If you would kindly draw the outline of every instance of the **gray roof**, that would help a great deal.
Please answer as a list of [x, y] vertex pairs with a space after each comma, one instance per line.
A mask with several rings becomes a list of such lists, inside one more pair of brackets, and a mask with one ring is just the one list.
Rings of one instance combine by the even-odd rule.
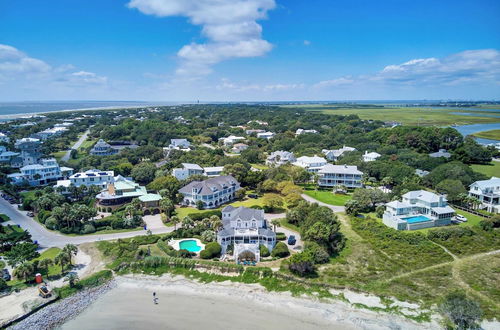
[[478, 186], [481, 190], [492, 187], [499, 186], [500, 186], [500, 178], [496, 177], [492, 177], [491, 179], [487, 180], [482, 180], [474, 182], [471, 186]]
[[450, 158], [451, 156], [451, 154], [444, 149], [440, 149], [439, 151], [434, 153], [430, 153], [429, 156], [435, 158], [441, 157]]
[[418, 190], [416, 191], [411, 191], [403, 195], [404, 198], [412, 199], [416, 199], [423, 200], [429, 202], [439, 202], [440, 200], [440, 195], [427, 191], [423, 190]]
[[241, 218], [239, 219], [245, 220], [254, 218], [258, 220], [265, 220], [264, 214], [263, 210], [249, 208], [245, 207], [241, 207], [235, 208], [232, 206], [228, 206], [223, 209], [222, 208], [222, 212], [231, 212], [231, 217], [232, 219], [237, 218]]
[[234, 185], [239, 187], [239, 183], [234, 177], [230, 176], [217, 176], [219, 177], [215, 177], [202, 181], [194, 181], [181, 188], [179, 191], [180, 193], [191, 194], [193, 189], [197, 190], [197, 194], [205, 195], [212, 194], [216, 191], [220, 191], [227, 187]]
[[188, 163], [182, 163], [182, 166], [186, 169], [192, 170], [196, 170], [203, 171], [203, 168], [200, 166], [196, 164]]
[[364, 173], [357, 169], [357, 166], [341, 165], [337, 165], [327, 164], [317, 173], [324, 174], [329, 173], [344, 174], [361, 175]]

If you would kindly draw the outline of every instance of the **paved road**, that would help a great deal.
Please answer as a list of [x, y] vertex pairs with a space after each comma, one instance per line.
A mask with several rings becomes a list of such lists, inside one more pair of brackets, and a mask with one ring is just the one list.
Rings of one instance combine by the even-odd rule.
[[[121, 238], [128, 238], [147, 234], [146, 230], [109, 234], [77, 236], [68, 236], [48, 230], [43, 226], [33, 219], [27, 216], [24, 211], [19, 211], [15, 205], [13, 206], [0, 197], [0, 212], [9, 216], [12, 222], [20, 226], [31, 234], [33, 240], [38, 242], [41, 248], [56, 247], [62, 247], [67, 244], [71, 243], [76, 245], [89, 242], [93, 242], [103, 240], [115, 240]], [[154, 234], [162, 234], [174, 231], [174, 227], [164, 227], [162, 228], [152, 228], [151, 231]]]
[[87, 130], [78, 140], [65, 154], [61, 159], [63, 161], [67, 161], [70, 159], [71, 151], [71, 150], [75, 149], [75, 150], [79, 148], [82, 144], [88, 137], [88, 135], [90, 132], [90, 130]]
[[336, 206], [324, 203], [317, 200], [307, 195], [303, 194], [300, 196], [305, 200], [311, 203], [316, 203], [321, 206], [325, 206], [329, 208], [334, 212], [336, 213], [345, 212], [345, 207], [343, 206]]

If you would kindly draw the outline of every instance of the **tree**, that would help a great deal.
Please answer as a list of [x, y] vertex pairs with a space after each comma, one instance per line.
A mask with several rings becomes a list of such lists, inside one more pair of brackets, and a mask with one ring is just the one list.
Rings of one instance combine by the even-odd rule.
[[441, 313], [448, 317], [457, 327], [457, 329], [463, 330], [468, 329], [474, 329], [478, 328], [477, 322], [481, 320], [482, 315], [482, 311], [478, 303], [470, 299], [462, 292], [454, 292], [447, 295], [439, 307]]
[[78, 276], [77, 273], [73, 272], [71, 272], [67, 274], [64, 279], [64, 282], [68, 282], [71, 288], [75, 286], [76, 282], [80, 281]]
[[69, 265], [73, 264], [72, 263], [72, 257], [77, 255], [78, 251], [78, 249], [76, 245], [72, 244], [66, 244], [63, 249], [62, 252], [67, 254], [68, 256]]
[[361, 210], [361, 211], [368, 212], [373, 211], [377, 203], [384, 203], [389, 200], [389, 196], [380, 190], [378, 189], [369, 189], [357, 188], [353, 194], [352, 199], [357, 201]]
[[273, 226], [274, 232], [276, 232], [277, 227], [280, 227], [281, 225], [280, 221], [278, 220], [280, 219], [273, 219], [271, 222], [271, 223]]
[[278, 242], [273, 249], [271, 254], [273, 258], [274, 257], [278, 257], [280, 258], [289, 256], [290, 254], [288, 247], [285, 243], [281, 242]]
[[245, 182], [245, 177], [246, 177], [249, 170], [250, 170], [250, 166], [245, 166], [244, 164], [238, 163], [234, 163], [236, 164], [228, 164], [224, 166], [224, 168], [223, 173], [226, 175], [230, 175], [234, 177], [238, 182], [243, 183]]
[[345, 210], [347, 214], [356, 216], [355, 215], [359, 214], [360, 211], [361, 213], [361, 208], [359, 202], [356, 200], [350, 200], [345, 203]]
[[312, 257], [309, 253], [305, 252], [301, 252], [295, 254], [290, 257], [289, 262], [289, 268], [292, 272], [297, 274], [301, 276], [305, 276], [311, 274], [315, 272], [314, 261]]
[[156, 170], [156, 166], [152, 163], [148, 162], [144, 162], [137, 165], [132, 169], [131, 174], [134, 180], [138, 182], [143, 184], [147, 184], [153, 181], [155, 177]]
[[265, 209], [271, 212], [283, 206], [283, 199], [277, 194], [267, 194], [263, 197], [263, 201], [264, 207]]
[[205, 242], [212, 242], [216, 240], [216, 235], [214, 231], [212, 230], [204, 230], [201, 235], [201, 239]]
[[174, 203], [169, 199], [168, 198], [164, 198], [161, 200], [159, 205], [165, 214], [165, 215], [169, 217], [175, 209]]
[[70, 263], [70, 256], [66, 253], [62, 251], [58, 253], [54, 259], [55, 264], [59, 265], [61, 266], [61, 270], [63, 273], [64, 269], [64, 266]]
[[220, 230], [223, 226], [222, 220], [218, 217], [219, 216], [214, 215], [209, 218], [210, 223], [210, 227], [214, 229], [213, 230], [217, 231]]
[[194, 225], [194, 221], [188, 216], [184, 217], [182, 221], [182, 225], [183, 227], [188, 229], [192, 227]]
[[297, 193], [292, 193], [284, 197], [286, 203], [288, 207], [293, 207], [297, 206], [300, 201], [303, 200], [301, 194]]
[[172, 218], [171, 216], [171, 221], [174, 225], [174, 232], [176, 229], [177, 224], [181, 223], [180, 222], [180, 221], [179, 217], [175, 216], [173, 216]]
[[38, 246], [35, 244], [27, 242], [23, 242], [15, 245], [9, 251], [5, 253], [5, 255], [7, 262], [10, 266], [14, 267], [19, 264], [24, 262], [35, 258], [39, 256], [39, 253], [37, 252]]
[[38, 266], [42, 271], [45, 275], [48, 275], [49, 271], [49, 267], [54, 264], [54, 262], [53, 260], [49, 258], [46, 258], [39, 261]]
[[23, 261], [18, 267], [14, 269], [13, 275], [18, 278], [22, 278], [26, 282], [28, 278], [29, 277], [34, 275], [34, 268], [33, 264], [27, 261]]
[[201, 200], [197, 200], [196, 202], [196, 206], [198, 210], [203, 210], [204, 208], [204, 204]]
[[170, 174], [166, 176], [161, 176], [156, 178], [150, 183], [147, 186], [148, 189], [158, 191], [162, 197], [167, 198], [173, 201], [175, 201], [176, 194], [181, 187], [179, 180]]
[[466, 189], [465, 188], [460, 180], [452, 179], [446, 179], [442, 181], [437, 185], [436, 184], [436, 189], [439, 193], [447, 195], [447, 199], [452, 202], [456, 202], [460, 200], [461, 196], [461, 195], [466, 193]]

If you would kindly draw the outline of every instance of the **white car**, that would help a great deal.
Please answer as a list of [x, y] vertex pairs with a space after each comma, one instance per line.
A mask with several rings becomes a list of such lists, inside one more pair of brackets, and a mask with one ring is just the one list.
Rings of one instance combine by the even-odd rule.
[[464, 216], [463, 215], [457, 214], [455, 218], [457, 218], [455, 219], [461, 222], [467, 222], [467, 218]]

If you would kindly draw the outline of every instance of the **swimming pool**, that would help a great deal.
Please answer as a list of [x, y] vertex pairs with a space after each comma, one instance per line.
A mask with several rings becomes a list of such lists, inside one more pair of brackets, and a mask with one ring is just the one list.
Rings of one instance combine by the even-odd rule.
[[187, 250], [191, 252], [198, 252], [201, 250], [201, 246], [198, 245], [196, 240], [184, 240], [180, 242], [179, 243], [179, 249], [183, 249]]
[[416, 223], [430, 221], [430, 219], [424, 216], [420, 215], [421, 216], [416, 216], [404, 218], [402, 219], [409, 223]]

